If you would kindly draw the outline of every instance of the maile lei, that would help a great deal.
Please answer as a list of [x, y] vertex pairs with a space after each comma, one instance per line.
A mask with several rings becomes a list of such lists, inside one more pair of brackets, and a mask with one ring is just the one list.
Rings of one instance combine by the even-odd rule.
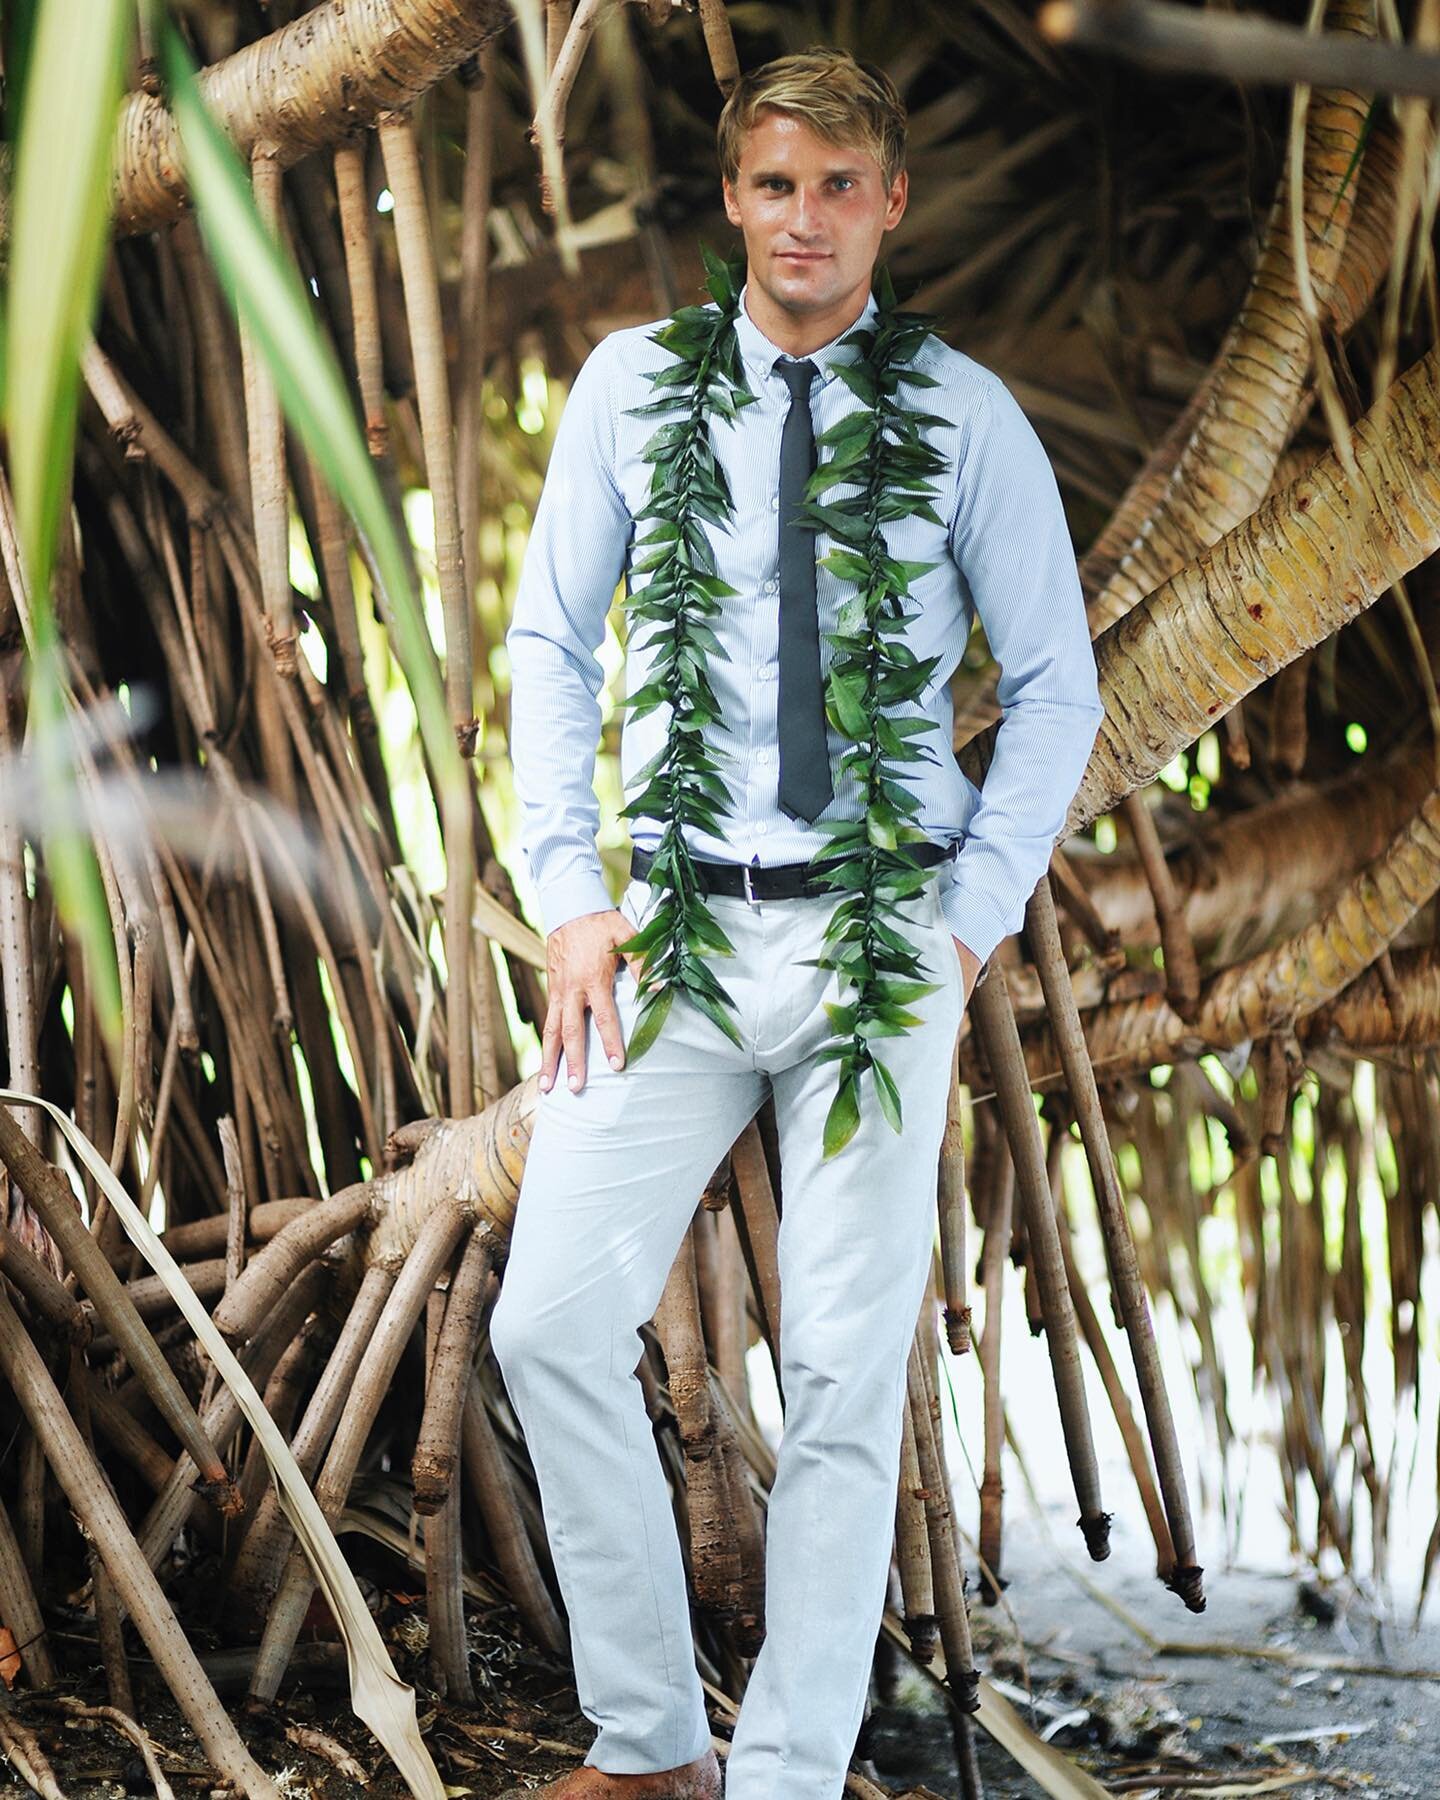
[[[874, 320], [843, 340], [858, 347], [856, 359], [835, 369], [860, 404], [815, 439], [820, 458], [796, 517], [836, 542], [820, 563], [855, 588], [841, 605], [824, 692], [829, 722], [847, 741], [840, 768], [855, 775], [866, 800], [862, 819], [814, 823], [831, 840], [811, 860], [818, 886], [840, 891], [815, 967], [835, 969], [852, 984], [852, 997], [825, 1003], [835, 1034], [818, 1057], [838, 1063], [838, 1084], [823, 1127], [826, 1158], [849, 1142], [860, 1122], [861, 1078], [868, 1068], [882, 1114], [898, 1133], [902, 1127], [901, 1093], [875, 1046], [922, 1022], [908, 1005], [941, 985], [922, 978], [919, 954], [899, 928], [900, 904], [932, 877], [904, 848], [926, 835], [911, 822], [920, 802], [897, 778], [901, 765], [935, 758], [913, 740], [935, 722], [886, 710], [920, 695], [940, 658], [918, 659], [903, 641], [910, 583], [936, 564], [890, 557], [883, 527], [911, 515], [942, 524], [928, 497], [946, 460], [920, 434], [945, 420], [907, 407], [900, 388], [937, 385], [913, 364], [930, 330], [930, 316], [898, 310], [888, 270], [879, 269]], [[720, 819], [732, 799], [705, 734], [721, 710], [706, 673], [707, 658], [727, 655], [708, 621], [737, 590], [719, 577], [706, 525], [728, 528], [734, 504], [709, 436], [713, 417], [734, 421], [757, 397], [747, 386], [735, 328], [744, 261], [726, 264], [706, 248], [707, 289], [715, 304], [681, 307], [651, 337], [676, 358], [649, 377], [662, 396], [627, 411], [668, 417], [641, 452], [654, 469], [631, 573], [651, 576], [623, 600], [632, 629], [654, 625], [644, 647], [655, 652], [646, 681], [625, 703], [636, 719], [664, 704], [671, 708], [665, 744], [638, 774], [645, 785], [620, 815], [660, 820], [663, 830], [647, 877], [658, 895], [652, 917], [616, 951], [643, 957], [637, 987], [643, 1003], [626, 1050], [632, 1062], [653, 1043], [679, 991], [738, 1043], [733, 1000], [704, 960], [736, 951], [705, 902], [683, 828], [723, 835]], [[841, 483], [860, 489], [854, 496], [826, 504], [821, 497]]]

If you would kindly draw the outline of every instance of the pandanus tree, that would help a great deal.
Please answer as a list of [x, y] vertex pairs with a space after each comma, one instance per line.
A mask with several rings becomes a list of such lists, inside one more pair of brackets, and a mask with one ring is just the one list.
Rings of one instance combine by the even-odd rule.
[[[114, 1720], [134, 1736], [136, 1657], [150, 1658], [218, 1771], [250, 1797], [274, 1793], [188, 1634], [198, 1570], [213, 1575], [207, 1621], [247, 1654], [251, 1701], [281, 1694], [317, 1584], [347, 1639], [356, 1704], [416, 1794], [440, 1791], [414, 1712], [335, 1540], [360, 1531], [423, 1565], [428, 1684], [450, 1709], [474, 1706], [466, 1594], [503, 1591], [533, 1640], [562, 1658], [567, 1642], [531, 1470], [487, 1343], [538, 1095], [521, 1071], [544, 1015], [544, 950], [508, 868], [504, 616], [522, 518], [543, 472], [541, 390], [611, 324], [659, 316], [696, 294], [713, 192], [709, 122], [741, 64], [809, 41], [804, 20], [767, 19], [739, 43], [721, 0], [603, 7], [592, 0], [346, 0], [186, 8], [45, 0], [7, 45], [5, 465], [1, 468], [0, 945], [8, 1098], [0, 1108], [0, 1676], [18, 1691], [63, 1689], [76, 1640], [98, 1645]], [[1235, 1220], [1257, 1373], [1281, 1399], [1284, 1492], [1295, 1548], [1384, 1563], [1390, 1476], [1360, 1364], [1378, 1293], [1392, 1329], [1395, 1396], [1417, 1405], [1440, 1013], [1432, 902], [1440, 881], [1433, 553], [1440, 542], [1440, 371], [1433, 346], [1433, 140], [1398, 60], [1379, 63], [1371, 0], [1333, 0], [1293, 56], [1325, 51], [1313, 88], [1224, 90], [1186, 121], [1139, 78], [946, 8], [877, 6], [837, 21], [908, 90], [916, 199], [893, 251], [900, 289], [1009, 380], [1043, 429], [1072, 509], [1108, 716], [1048, 875], [977, 985], [955, 1048], [933, 1287], [916, 1329], [896, 1512], [896, 1640], [945, 1682], [966, 1791], [976, 1791], [975, 1716], [1055, 1791], [1099, 1791], [1026, 1734], [974, 1666], [962, 1525], [943, 1451], [943, 1351], [973, 1361], [985, 1395], [977, 1591], [992, 1600], [1005, 1580], [1001, 1318], [1013, 1279], [1047, 1348], [1083, 1542], [1098, 1561], [1109, 1549], [1085, 1364], [1116, 1414], [1163, 1583], [1192, 1611], [1205, 1605], [1196, 1527], [1152, 1312], [1162, 1298], [1186, 1318], [1221, 1454], [1231, 1432], [1200, 1231], [1223, 1203]], [[765, 1107], [710, 1178], [637, 1361], [677, 1500], [703, 1664], [718, 1702], [737, 1699], [764, 1631], [764, 1516], [773, 1458], [752, 1404], [750, 1351], [779, 1358], [781, 1159]], [[995, 670], [978, 642], [957, 676], [955, 753], [978, 785], [995, 749]], [[1104, 255], [1075, 207], [1076, 138], [1114, 136]], [[1238, 231], [1227, 208], [1256, 194], [1233, 149], [1258, 116], [1274, 143], [1269, 209]], [[55, 1782], [37, 1735], [0, 1699], [0, 1742], [34, 1787]], [[1383, 1137], [1390, 1159], [1383, 1246], [1362, 1237], [1362, 1182]], [[1349, 1402], [1341, 1441], [1326, 1438], [1320, 1394], [1336, 1338]], [[1178, 308], [1212, 355], [1199, 363], [1167, 323]], [[374, 1501], [386, 1471], [408, 1532]], [[1089, 1244], [1103, 1250], [1103, 1285], [1080, 1274]]]

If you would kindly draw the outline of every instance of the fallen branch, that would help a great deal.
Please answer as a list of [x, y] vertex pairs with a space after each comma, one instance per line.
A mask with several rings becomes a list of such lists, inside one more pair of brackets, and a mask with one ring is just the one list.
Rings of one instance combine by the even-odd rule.
[[158, 1800], [174, 1800], [174, 1794], [160, 1765], [157, 1754], [159, 1747], [133, 1719], [115, 1706], [89, 1706], [72, 1697], [60, 1696], [53, 1703], [70, 1716], [94, 1720], [110, 1724], [133, 1745], [141, 1757]]

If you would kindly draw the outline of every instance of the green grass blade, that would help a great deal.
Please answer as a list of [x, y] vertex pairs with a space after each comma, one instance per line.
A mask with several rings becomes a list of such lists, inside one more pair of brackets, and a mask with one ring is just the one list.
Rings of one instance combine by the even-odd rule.
[[346, 510], [367, 547], [398, 635], [397, 653], [414, 698], [420, 729], [442, 794], [464, 792], [468, 776], [448, 721], [438, 667], [411, 582], [407, 559], [393, 527], [337, 358], [315, 322], [305, 284], [259, 217], [242, 160], [203, 102], [190, 53], [172, 22], [165, 21], [159, 40], [171, 108], [180, 130], [188, 178], [206, 248], [227, 293], [272, 374], [287, 418]]
[[[5, 357], [4, 406], [19, 537], [29, 591], [30, 696], [37, 761], [47, 815], [64, 822], [77, 816], [66, 717], [64, 662], [50, 597], [60, 518], [69, 486], [75, 435], [80, 353], [94, 315], [109, 230], [109, 198], [117, 115], [134, 12], [127, 0], [46, 0], [34, 18], [14, 175], [13, 220], [5, 313], [7, 342], [24, 341], [24, 357]], [[119, 980], [110, 917], [92, 844], [82, 831], [63, 823], [41, 840], [62, 920], [83, 947], [96, 1016], [112, 1052], [117, 1051], [122, 1020]]]

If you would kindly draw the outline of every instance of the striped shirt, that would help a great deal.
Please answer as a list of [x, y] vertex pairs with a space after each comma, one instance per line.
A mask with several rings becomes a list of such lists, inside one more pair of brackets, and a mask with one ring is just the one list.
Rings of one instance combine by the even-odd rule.
[[[912, 583], [905, 642], [918, 658], [939, 657], [930, 684], [894, 714], [928, 717], [938, 728], [913, 740], [936, 758], [898, 766], [921, 803], [913, 822], [938, 843], [960, 842], [958, 856], [941, 866], [941, 903], [952, 933], [983, 961], [1021, 921], [1082, 777], [1103, 713], [1076, 561], [1052, 467], [1035, 431], [999, 376], [931, 334], [915, 361], [939, 386], [901, 388], [911, 405], [948, 421], [923, 433], [946, 458], [931, 505], [943, 524], [911, 516], [884, 527], [891, 556], [936, 565]], [[675, 358], [650, 340], [662, 320], [610, 332], [591, 352], [575, 377], [556, 435], [506, 638], [511, 670], [511, 746], [524, 852], [548, 931], [612, 904], [597, 848], [600, 809], [593, 785], [603, 674], [598, 654], [617, 586], [628, 571], [654, 468], [640, 453], [662, 419], [626, 416], [625, 409], [659, 396], [645, 377]], [[737, 590], [708, 621], [727, 654], [706, 664], [723, 716], [705, 732], [733, 801], [720, 836], [687, 825], [686, 841], [696, 858], [768, 866], [809, 860], [830, 838], [778, 807], [779, 461], [789, 390], [774, 365], [785, 353], [762, 333], [745, 308], [746, 286], [735, 325], [747, 380], [758, 398], [732, 422], [711, 414], [711, 443], [735, 504], [727, 532], [708, 527], [719, 575]], [[997, 664], [1001, 720], [982, 790], [968, 779], [953, 756], [950, 682], [978, 613]], [[873, 294], [855, 322], [815, 352], [810, 402], [816, 436], [861, 404], [834, 369], [857, 354], [841, 340], [875, 315]], [[621, 729], [621, 777], [627, 803], [640, 788], [639, 771], [663, 748], [670, 708], [663, 705]], [[839, 761], [849, 742], [826, 723], [835, 793], [818, 820], [863, 817], [861, 788]], [[828, 667], [841, 604], [856, 588], [822, 565], [816, 579], [822, 665]], [[624, 693], [634, 693], [648, 678], [647, 623], [629, 634]], [[653, 850], [663, 822], [635, 818], [632, 842]], [[860, 491], [840, 483], [823, 497], [831, 505]], [[816, 540], [817, 559], [835, 546], [823, 533]]]

